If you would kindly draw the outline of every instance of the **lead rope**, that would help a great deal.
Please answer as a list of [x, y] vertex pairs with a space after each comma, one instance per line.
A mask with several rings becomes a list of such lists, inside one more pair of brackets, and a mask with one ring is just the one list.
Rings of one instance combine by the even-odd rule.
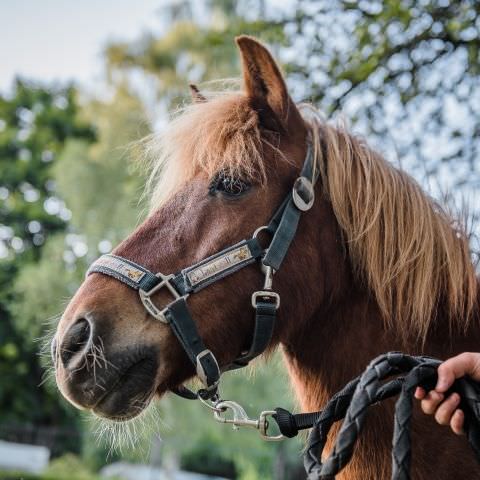
[[[410, 433], [414, 391], [419, 386], [429, 390], [433, 389], [437, 380], [437, 369], [442, 361], [429, 357], [421, 356], [417, 357], [397, 352], [391, 352], [380, 356], [373, 360], [362, 374], [348, 383], [343, 389], [333, 396], [324, 409], [317, 412], [301, 414], [293, 414], [281, 408], [270, 411], [262, 412], [258, 420], [249, 419], [245, 411], [236, 402], [220, 400], [214, 405], [208, 405], [214, 412], [214, 418], [223, 423], [233, 424], [235, 429], [245, 425], [260, 430], [261, 436], [267, 440], [279, 440], [296, 436], [302, 430], [312, 428], [304, 455], [304, 464], [309, 480], [333, 479], [351, 460], [355, 445], [363, 427], [368, 408], [399, 394], [395, 407], [392, 447], [392, 480], [410, 480], [411, 440]], [[465, 433], [477, 460], [480, 464], [480, 384], [467, 377], [455, 381], [448, 393], [457, 392], [461, 398], [460, 408], [465, 412]], [[329, 432], [334, 423], [343, 419], [343, 423], [337, 436], [335, 445], [329, 457], [322, 462], [321, 458]], [[274, 418], [282, 435], [270, 435], [268, 417]], [[233, 410], [233, 419], [227, 419], [225, 415], [226, 410]], [[381, 382], [396, 375], [396, 377], [384, 383]]]
[[[372, 361], [362, 375], [351, 382], [331, 400], [317, 418], [310, 434], [304, 458], [304, 464], [310, 480], [332, 478], [350, 462], [355, 444], [362, 429], [368, 408], [377, 403], [398, 394], [399, 398], [395, 404], [394, 429], [392, 444], [392, 480], [410, 480], [411, 450], [411, 441], [410, 432], [414, 392], [419, 385], [427, 390], [434, 388], [437, 380], [437, 369], [441, 361], [428, 357], [415, 357], [396, 352], [392, 352], [381, 356]], [[464, 410], [466, 419], [465, 428], [467, 437], [477, 459], [480, 463], [480, 385], [467, 377], [456, 381], [449, 393], [458, 392], [462, 399], [460, 407]], [[344, 418], [331, 455], [322, 464], [321, 457], [329, 431], [333, 423]], [[401, 373], [406, 374], [383, 384], [380, 381]]]

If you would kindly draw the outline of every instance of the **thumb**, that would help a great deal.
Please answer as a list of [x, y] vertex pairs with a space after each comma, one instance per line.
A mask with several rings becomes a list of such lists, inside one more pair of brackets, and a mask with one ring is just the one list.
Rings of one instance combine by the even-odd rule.
[[470, 376], [475, 380], [480, 380], [480, 353], [473, 353], [467, 352], [451, 358], [441, 364], [438, 369], [438, 379], [436, 387], [436, 391], [441, 393], [445, 392], [449, 389], [456, 379], [460, 378], [466, 375]]

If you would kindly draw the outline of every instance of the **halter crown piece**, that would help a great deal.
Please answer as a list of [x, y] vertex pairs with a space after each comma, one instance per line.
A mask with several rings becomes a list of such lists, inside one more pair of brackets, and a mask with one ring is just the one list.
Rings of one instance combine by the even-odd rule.
[[[206, 400], [214, 398], [217, 394], [221, 373], [227, 371], [245, 367], [253, 359], [265, 351], [271, 339], [275, 324], [276, 312], [280, 306], [280, 296], [272, 290], [272, 282], [274, 273], [279, 270], [295, 235], [301, 214], [309, 210], [314, 204], [314, 186], [318, 177], [315, 173], [312, 149], [308, 143], [306, 157], [300, 175], [295, 181], [293, 187], [272, 217], [268, 225], [259, 227], [250, 239], [244, 240], [173, 274], [154, 273], [142, 266], [128, 259], [112, 254], [103, 255], [92, 264], [87, 272], [87, 276], [93, 273], [100, 273], [113, 277], [139, 292], [140, 298], [145, 308], [152, 317], [164, 323], [169, 324], [192, 363], [203, 386], [196, 394], [183, 386], [176, 389], [175, 393], [185, 398]], [[255, 312], [255, 323], [251, 347], [228, 365], [220, 367], [213, 353], [205, 347], [187, 305], [188, 297], [211, 284], [253, 263], [258, 263], [265, 276], [263, 289], [253, 292], [251, 302]], [[167, 289], [174, 300], [161, 308], [154, 304], [152, 295], [162, 289]], [[257, 238], [259, 233], [265, 231], [272, 239], [267, 248], [263, 248]]]

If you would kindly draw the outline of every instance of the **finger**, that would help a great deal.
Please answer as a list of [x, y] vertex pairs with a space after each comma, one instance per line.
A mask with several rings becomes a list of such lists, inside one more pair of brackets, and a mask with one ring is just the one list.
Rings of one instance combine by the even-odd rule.
[[435, 389], [441, 393], [448, 390], [456, 379], [467, 375], [471, 376], [474, 380], [480, 380], [480, 353], [465, 352], [449, 359], [441, 364], [438, 368], [438, 380]]
[[448, 425], [454, 413], [460, 402], [460, 397], [457, 393], [453, 393], [446, 399], [441, 403], [435, 412], [435, 420], [441, 425]]
[[414, 395], [417, 400], [422, 400], [426, 395], [426, 391], [421, 387], [417, 387]]
[[464, 433], [463, 427], [464, 425], [464, 414], [462, 410], [457, 409], [454, 413], [451, 419], [450, 424], [452, 431], [458, 435], [463, 435]]
[[427, 395], [421, 402], [421, 407], [425, 414], [433, 414], [436, 410], [438, 406], [444, 398], [444, 395], [435, 391], [430, 391]]

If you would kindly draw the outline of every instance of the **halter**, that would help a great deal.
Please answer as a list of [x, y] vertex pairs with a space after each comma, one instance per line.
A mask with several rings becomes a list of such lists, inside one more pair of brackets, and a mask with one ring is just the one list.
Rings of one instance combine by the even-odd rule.
[[[308, 143], [306, 157], [300, 175], [295, 181], [292, 188], [267, 225], [259, 227], [251, 238], [224, 249], [174, 274], [153, 273], [146, 268], [126, 258], [111, 254], [103, 255], [92, 264], [87, 272], [87, 276], [93, 273], [101, 273], [114, 278], [138, 291], [142, 303], [150, 315], [161, 322], [170, 326], [196, 370], [196, 374], [204, 386], [195, 393], [185, 387], [178, 387], [174, 392], [185, 398], [207, 400], [216, 396], [222, 372], [245, 367], [253, 359], [265, 351], [272, 337], [277, 311], [280, 306], [280, 295], [272, 290], [273, 275], [280, 268], [295, 235], [301, 214], [309, 210], [314, 204], [314, 186], [316, 179], [312, 149]], [[265, 277], [263, 289], [254, 292], [250, 300], [255, 312], [255, 321], [252, 341], [249, 349], [243, 352], [231, 363], [221, 368], [212, 352], [205, 347], [187, 305], [187, 300], [189, 296], [253, 263], [258, 263]], [[152, 295], [165, 288], [174, 299], [161, 309], [153, 302]], [[272, 239], [266, 250], [259, 243], [258, 237], [261, 232], [267, 233]]]

